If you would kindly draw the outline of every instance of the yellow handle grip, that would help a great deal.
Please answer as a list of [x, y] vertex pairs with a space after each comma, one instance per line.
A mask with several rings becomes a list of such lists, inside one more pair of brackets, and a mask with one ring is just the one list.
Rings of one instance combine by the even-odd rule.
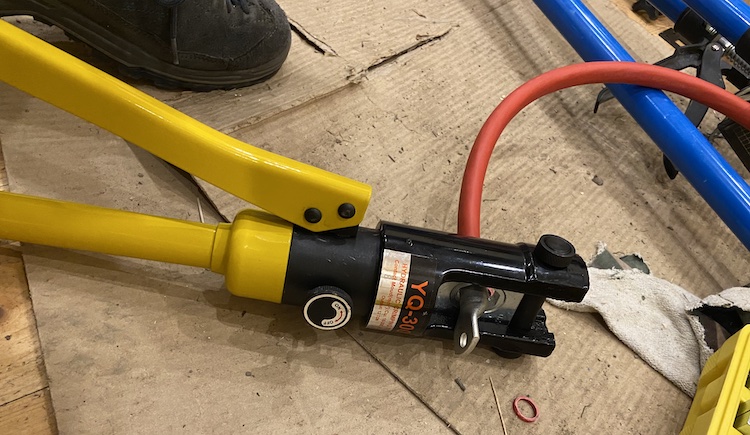
[[[332, 230], [359, 225], [363, 218], [370, 199], [371, 189], [368, 185], [251, 146], [213, 129], [0, 19], [0, 80], [95, 124], [129, 141], [186, 171], [275, 215], [312, 231]], [[352, 204], [355, 211], [352, 217], [341, 217], [338, 211], [341, 204]], [[303, 217], [309, 208], [320, 210], [320, 221], [310, 222]]]
[[268, 213], [251, 210], [241, 212], [232, 224], [205, 224], [17, 194], [0, 192], [0, 238], [38, 244], [201, 267], [225, 275], [227, 288], [235, 295], [279, 303], [281, 302], [292, 235], [292, 225]]
[[217, 225], [204, 224], [73, 203], [4, 192], [0, 192], [0, 238], [51, 246], [97, 252], [207, 268], [211, 267], [212, 251]]

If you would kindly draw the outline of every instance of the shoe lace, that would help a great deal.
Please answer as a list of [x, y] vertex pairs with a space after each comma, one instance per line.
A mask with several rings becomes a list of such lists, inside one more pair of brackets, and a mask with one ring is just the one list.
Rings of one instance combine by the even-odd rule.
[[226, 0], [227, 11], [229, 14], [234, 6], [239, 6], [241, 9], [245, 14], [249, 14], [250, 12], [250, 4], [249, 0]]

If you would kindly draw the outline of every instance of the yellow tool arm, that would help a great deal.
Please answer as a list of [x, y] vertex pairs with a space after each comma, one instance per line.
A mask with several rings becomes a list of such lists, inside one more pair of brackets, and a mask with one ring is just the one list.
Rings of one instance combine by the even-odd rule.
[[16, 194], [0, 193], [0, 238], [71, 249], [83, 250], [205, 268], [225, 275], [227, 288], [235, 295], [277, 303], [281, 302], [293, 229], [291, 224], [265, 212], [250, 210], [242, 211], [231, 224], [222, 223], [214, 225], [200, 223]]
[[0, 80], [97, 125], [150, 152], [182, 169], [287, 221], [313, 231], [323, 231], [357, 226], [362, 220], [370, 199], [371, 188], [365, 184], [256, 148], [217, 131], [50, 45], [0, 19]]

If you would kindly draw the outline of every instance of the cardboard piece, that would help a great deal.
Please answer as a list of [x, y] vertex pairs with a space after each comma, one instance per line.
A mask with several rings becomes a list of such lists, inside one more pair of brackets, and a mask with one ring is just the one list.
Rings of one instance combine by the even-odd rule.
[[147, 84], [141, 84], [141, 89], [162, 100], [181, 111], [223, 132], [227, 133], [267, 118], [291, 108], [314, 100], [336, 91], [348, 83], [348, 77], [351, 72], [350, 66], [341, 58], [321, 55], [297, 36], [293, 34], [293, 43], [287, 60], [277, 74], [271, 79], [259, 85], [240, 89], [204, 93], [182, 92], [172, 92], [156, 89]]
[[[502, 433], [494, 396], [489, 381], [490, 376], [495, 385], [508, 433], [543, 434], [624, 433], [677, 433], [681, 427], [690, 404], [690, 399], [648, 366], [621, 343], [594, 317], [568, 312], [546, 305], [549, 327], [556, 332], [558, 347], [549, 358], [524, 357], [514, 360], [499, 359], [492, 351], [481, 349], [464, 358], [456, 358], [451, 346], [440, 342], [422, 341], [415, 343], [406, 338], [395, 338], [371, 332], [363, 332], [362, 341], [383, 360], [462, 434], [493, 434]], [[525, 423], [515, 416], [510, 405], [518, 395], [530, 396], [539, 406], [541, 416], [535, 424]], [[460, 378], [467, 389], [463, 393], [455, 383], [454, 378]]]
[[307, 2], [280, 2], [289, 17], [294, 34], [294, 41], [288, 58], [277, 75], [265, 83], [243, 89], [202, 93], [161, 91], [143, 83], [141, 88], [178, 109], [221, 131], [228, 133], [277, 114], [285, 110], [326, 96], [362, 79], [371, 68], [388, 61], [392, 57], [441, 38], [456, 25], [445, 16], [434, 18], [424, 16], [413, 4], [392, 2], [388, 4], [352, 2], [345, 4], [325, 1]]
[[61, 432], [94, 433], [110, 430], [117, 433], [154, 431], [207, 433], [212, 432], [245, 433], [321, 432], [333, 428], [349, 433], [393, 433], [411, 424], [428, 433], [447, 433], [442, 423], [400, 385], [343, 332], [327, 334], [314, 330], [301, 320], [299, 309], [232, 297], [220, 287], [218, 276], [202, 271], [192, 274], [127, 260], [28, 246], [25, 257], [35, 299], [39, 301], [39, 326], [50, 373], [50, 386]]
[[458, 25], [457, 21], [452, 20], [448, 10], [455, 6], [428, 4], [416, 1], [396, 2], [343, 2], [326, 0], [306, 2], [282, 0], [279, 3], [292, 20], [292, 25], [297, 32], [309, 35], [309, 42], [327, 55], [339, 56], [348, 62], [354, 69], [353, 73], [372, 67], [416, 46], [425, 41], [443, 36], [452, 28]]
[[[549, 359], [526, 357], [508, 362], [483, 349], [465, 358], [455, 358], [448, 343], [416, 340], [361, 330], [355, 324], [333, 334], [314, 331], [305, 324], [298, 309], [231, 298], [221, 287], [221, 278], [203, 270], [40, 247], [27, 247], [25, 259], [59, 426], [62, 432], [148, 432], [170, 430], [245, 432], [445, 432], [444, 419], [455, 430], [467, 433], [499, 433], [499, 422], [488, 380], [492, 376], [510, 433], [676, 432], [688, 411], [689, 399], [633, 355], [592, 317], [548, 308], [549, 328], [558, 335], [559, 347]], [[196, 117], [253, 144], [372, 184], [375, 193], [364, 225], [372, 226], [382, 219], [445, 230], [455, 229], [456, 201], [467, 150], [488, 112], [514, 87], [542, 71], [580, 60], [529, 1], [471, 1], [429, 6], [421, 2], [387, 2], [381, 6], [408, 13], [411, 6], [430, 23], [450, 22], [450, 31], [418, 47], [389, 14], [369, 16], [351, 2], [334, 9], [322, 0], [297, 6], [307, 13], [298, 16], [290, 4], [290, 18], [339, 56], [325, 55], [297, 38], [288, 65], [301, 65], [283, 86], [274, 87], [285, 75], [250, 90], [192, 95], [145, 89]], [[703, 296], [746, 280], [747, 258], [736, 254], [745, 250], [684, 180], [664, 181], [660, 153], [617, 104], [610, 104], [594, 117], [589, 113], [597, 87], [593, 86], [549, 96], [523, 112], [500, 142], [486, 179], [483, 236], [503, 241], [533, 241], [547, 231], [565, 236], [587, 257], [600, 239], [619, 250], [641, 252], [655, 273]], [[196, 220], [198, 191], [167, 166], [132, 145], [7, 87], [1, 86], [0, 129], [13, 191]], [[641, 27], [628, 22], [617, 7], [608, 3], [591, 5], [639, 57], [650, 62], [664, 56], [666, 47]], [[541, 406], [542, 418], [530, 426], [513, 417], [509, 402], [518, 394], [530, 394]], [[373, 50], [358, 50], [333, 23], [344, 24], [377, 41]], [[317, 77], [331, 59], [360, 65], [359, 73]], [[209, 192], [225, 216], [244, 206], [228, 196]], [[269, 99], [254, 112], [252, 99], [268, 91]], [[311, 20], [313, 4], [328, 12]], [[454, 380], [459, 377], [468, 389], [462, 393]], [[398, 384], [381, 363], [409, 387]], [[605, 182], [601, 186], [591, 181], [595, 174]], [[438, 34], [446, 28], [426, 26]], [[315, 62], [296, 58], [317, 56]], [[207, 213], [210, 222], [221, 218]]]
[[[131, 430], [133, 418], [144, 428], [177, 430], [184, 427], [203, 432], [225, 428], [232, 431], [280, 431], [293, 426], [304, 432], [334, 426], [347, 428], [353, 431], [392, 431], [414, 421], [439, 434], [444, 425], [398, 384], [347, 336], [325, 335], [326, 344], [316, 350], [317, 334], [301, 318], [298, 309], [233, 298], [222, 288], [222, 277], [200, 269], [27, 246], [25, 262], [39, 327], [59, 427], [62, 432], [97, 433], [114, 426], [119, 431]], [[49, 197], [198, 221], [198, 188], [161, 161], [114, 136], [4, 85], [1, 92], [13, 113], [29, 117], [2, 124], [9, 138], [35, 124], [36, 141], [20, 142], [20, 148], [7, 147], [9, 167], [14, 192], [43, 193]], [[368, 391], [393, 397], [393, 406], [372, 407], [356, 393]], [[389, 417], [404, 407], [415, 409], [401, 419]], [[219, 221], [208, 206], [203, 208], [206, 222]], [[55, 188], [38, 186], [54, 179], [61, 180]], [[287, 415], [279, 415], [278, 409], [288, 409]], [[79, 162], [68, 166], [59, 162]]]

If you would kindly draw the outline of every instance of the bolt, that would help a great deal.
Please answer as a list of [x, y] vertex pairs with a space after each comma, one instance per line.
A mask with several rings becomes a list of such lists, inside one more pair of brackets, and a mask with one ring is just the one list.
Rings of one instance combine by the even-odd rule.
[[338, 211], [339, 216], [345, 219], [349, 219], [353, 217], [356, 213], [356, 209], [354, 205], [349, 203], [344, 203], [339, 206]]
[[307, 222], [312, 223], [317, 223], [321, 221], [322, 217], [322, 213], [319, 209], [315, 208], [308, 208], [304, 213], [304, 217]]
[[572, 261], [575, 255], [575, 249], [571, 243], [561, 237], [547, 234], [540, 237], [539, 241], [533, 252], [534, 257], [543, 264], [550, 267], [562, 269], [566, 268]]
[[713, 44], [712, 46], [711, 44], [711, 50], [714, 51], [718, 51], [722, 48], [717, 44]]

